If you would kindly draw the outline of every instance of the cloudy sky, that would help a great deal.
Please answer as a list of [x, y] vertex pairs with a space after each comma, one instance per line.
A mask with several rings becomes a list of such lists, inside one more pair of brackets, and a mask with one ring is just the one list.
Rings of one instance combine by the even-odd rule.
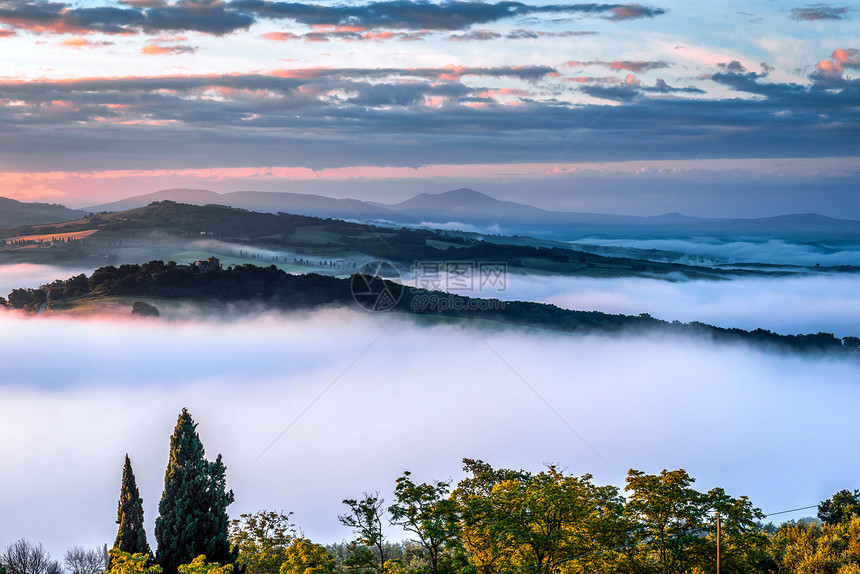
[[203, 187], [220, 191], [247, 189], [306, 191], [366, 199], [400, 200], [420, 191], [442, 191], [464, 183], [500, 197], [566, 209], [650, 213], [678, 209], [691, 214], [763, 215], [803, 210], [860, 218], [860, 205], [850, 187], [860, 171], [860, 47], [856, 32], [858, 6], [790, 1], [689, 3], [676, 0], [619, 4], [482, 1], [423, 2], [410, 0], [290, 2], [270, 0], [20, 0], [0, 2], [0, 126], [0, 189], [5, 196], [79, 206], [168, 187]]

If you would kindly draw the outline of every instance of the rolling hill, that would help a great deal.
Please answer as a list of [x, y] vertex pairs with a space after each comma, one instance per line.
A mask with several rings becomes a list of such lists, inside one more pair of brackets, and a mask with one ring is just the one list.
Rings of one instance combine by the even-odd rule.
[[26, 203], [6, 198], [0, 196], [0, 227], [12, 227], [69, 221], [81, 218], [85, 215], [85, 211], [72, 210], [58, 204], [34, 203]]

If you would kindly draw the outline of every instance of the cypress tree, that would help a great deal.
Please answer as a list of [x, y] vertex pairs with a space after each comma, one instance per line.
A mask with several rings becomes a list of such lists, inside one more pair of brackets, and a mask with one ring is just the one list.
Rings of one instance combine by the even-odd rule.
[[236, 563], [237, 553], [232, 550], [228, 537], [229, 519], [225, 508], [234, 501], [233, 491], [226, 491], [225, 467], [219, 454], [213, 463], [204, 458], [204, 449], [191, 416], [185, 407], [180, 414], [170, 442], [170, 457], [165, 476], [164, 492], [159, 503], [159, 514], [155, 526], [157, 549], [156, 559], [166, 574], [176, 574], [180, 565], [190, 563], [196, 556], [204, 554], [209, 562], [217, 562], [223, 565]]
[[129, 458], [126, 453], [122, 478], [122, 482], [117, 515], [118, 532], [113, 547], [129, 554], [141, 553], [149, 555], [151, 551], [147, 541], [144, 526], [144, 515], [143, 504]]

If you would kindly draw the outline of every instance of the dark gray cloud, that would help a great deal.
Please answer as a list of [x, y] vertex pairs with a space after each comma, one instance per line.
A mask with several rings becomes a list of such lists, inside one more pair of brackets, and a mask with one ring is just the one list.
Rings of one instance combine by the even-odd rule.
[[483, 41], [499, 39], [504, 36], [500, 33], [488, 30], [471, 30], [460, 34], [451, 34], [447, 39], [451, 41]]
[[594, 84], [592, 85], [583, 85], [579, 90], [590, 96], [597, 98], [623, 102], [627, 102], [636, 98], [639, 94], [638, 87], [625, 84], [612, 85], [606, 84]]
[[668, 85], [662, 78], [658, 78], [656, 81], [654, 86], [643, 86], [639, 88], [646, 92], [666, 94], [669, 93], [687, 93], [704, 94], [705, 91], [692, 86], [684, 87], [677, 87]]
[[[0, 143], [4, 169], [80, 169], [163, 168], [201, 166], [304, 165], [316, 168], [355, 165], [418, 165], [436, 163], [492, 163], [549, 161], [569, 145], [570, 133], [587, 127], [587, 144], [577, 151], [577, 160], [663, 159], [730, 157], [795, 157], [856, 155], [860, 149], [859, 82], [837, 71], [824, 78], [825, 65], [819, 63], [820, 73], [807, 85], [769, 82], [763, 73], [720, 71], [709, 79], [758, 98], [688, 99], [681, 95], [702, 92], [695, 86], [675, 87], [662, 80], [647, 85], [636, 78], [572, 78], [578, 85], [554, 80], [558, 72], [549, 66], [499, 67], [293, 69], [253, 74], [110, 78], [43, 82], [0, 82], [0, 99], [18, 104], [0, 108], [0, 118], [7, 135]], [[572, 89], [622, 105], [575, 105], [556, 98]], [[487, 88], [479, 86], [480, 78], [508, 78], [515, 83]], [[832, 65], [853, 61], [853, 51], [835, 51]]]
[[790, 12], [790, 17], [797, 21], [843, 20], [851, 9], [849, 6], [837, 7], [822, 3], [818, 3], [802, 8], [793, 8]]
[[0, 22], [10, 27], [40, 33], [74, 33], [97, 32], [112, 34], [123, 34], [143, 32], [178, 31], [191, 31], [221, 35], [250, 27], [255, 21], [254, 15], [232, 8], [228, 2], [217, 0], [179, 0], [172, 4], [153, 2], [142, 5], [136, 4], [125, 7], [108, 6], [82, 7], [70, 3], [35, 0], [2, 0], [0, 4]]
[[744, 73], [748, 70], [737, 60], [734, 60], [729, 62], [719, 63], [717, 65], [719, 69], [729, 73]]
[[623, 79], [611, 76], [601, 77], [594, 77], [582, 76], [568, 79], [580, 85], [578, 90], [593, 97], [622, 102], [628, 102], [647, 93], [663, 94], [678, 93], [704, 94], [704, 90], [694, 87], [676, 87], [668, 85], [663, 79], [658, 78], [653, 86], [644, 85], [635, 75], [629, 74]]
[[600, 60], [592, 60], [590, 61], [573, 61], [567, 62], [567, 66], [575, 67], [598, 66], [605, 67], [612, 70], [624, 70], [634, 72], [639, 72], [648, 70], [669, 68], [670, 63], [663, 61], [648, 61], [614, 60], [609, 62]]
[[505, 2], [491, 3], [457, 0], [441, 3], [406, 0], [395, 0], [356, 5], [340, 5], [308, 4], [262, 0], [235, 0], [230, 6], [264, 17], [288, 19], [311, 26], [350, 26], [373, 29], [444, 30], [463, 30], [475, 25], [485, 24], [509, 18], [545, 14], [565, 14], [577, 16], [597, 16], [612, 20], [621, 20], [652, 17], [666, 13], [663, 9], [635, 4], [582, 4], [530, 5], [519, 2]]
[[495, 22], [507, 18], [547, 14], [565, 14], [571, 16], [593, 16], [615, 21], [652, 17], [665, 13], [663, 9], [636, 4], [577, 4], [533, 5], [509, 1], [493, 3], [456, 0], [438, 3], [415, 0], [389, 0], [357, 5], [339, 4], [335, 5], [263, 0], [180, 0], [170, 3], [160, 0], [127, 1], [120, 4], [86, 7], [68, 2], [55, 2], [48, 0], [0, 0], [0, 23], [10, 28], [2, 33], [7, 36], [17, 29], [38, 33], [79, 33], [96, 32], [112, 34], [146, 33], [166, 31], [191, 31], [216, 35], [222, 35], [248, 28], [261, 19], [289, 20], [312, 26], [350, 26], [369, 30], [382, 29], [417, 30], [467, 30], [470, 26]]

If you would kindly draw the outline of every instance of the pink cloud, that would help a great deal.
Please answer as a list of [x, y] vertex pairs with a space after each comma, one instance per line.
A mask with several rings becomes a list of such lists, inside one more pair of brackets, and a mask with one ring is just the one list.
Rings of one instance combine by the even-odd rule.
[[840, 48], [833, 51], [832, 55], [833, 59], [837, 62], [844, 68], [856, 68], [860, 67], [860, 50], [856, 49], [842, 49]]
[[74, 36], [62, 41], [60, 44], [61, 46], [79, 49], [90, 47], [99, 47], [113, 45], [115, 44], [113, 42], [105, 41], [92, 41], [80, 36]]
[[149, 40], [150, 42], [159, 43], [180, 42], [184, 42], [188, 40], [188, 36], [178, 35], [159, 35], [161, 36], [150, 38]]
[[191, 46], [183, 45], [163, 46], [155, 44], [146, 44], [141, 49], [141, 53], [145, 55], [174, 55], [195, 53], [196, 49]]
[[271, 75], [279, 77], [299, 79], [313, 79], [326, 76], [332, 72], [332, 68], [328, 67], [318, 67], [316, 68], [282, 69], [272, 71]]
[[301, 39], [301, 36], [295, 34], [290, 32], [268, 32], [263, 34], [261, 38], [271, 41], [283, 42], [288, 41]]

